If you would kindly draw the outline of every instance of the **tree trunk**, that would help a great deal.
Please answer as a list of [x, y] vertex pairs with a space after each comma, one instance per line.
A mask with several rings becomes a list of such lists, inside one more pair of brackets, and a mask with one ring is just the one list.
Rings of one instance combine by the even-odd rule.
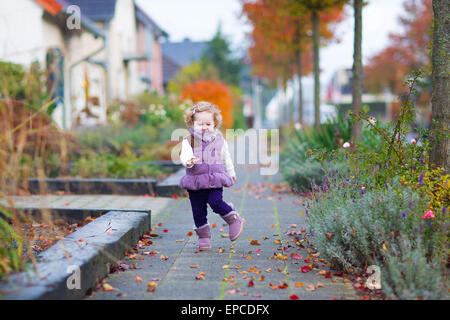
[[[432, 148], [430, 156], [430, 161], [436, 165], [443, 168], [449, 173], [450, 157], [450, 140], [448, 136], [449, 130], [450, 115], [449, 98], [449, 34], [450, 30], [449, 21], [449, 4], [448, 0], [433, 0], [434, 24], [433, 35], [432, 58], [432, 102], [431, 144]], [[440, 131], [444, 134], [437, 134], [436, 131]]]
[[314, 105], [315, 125], [315, 129], [318, 130], [320, 126], [320, 79], [319, 56], [319, 19], [317, 10], [312, 12], [313, 36], [313, 45], [314, 65], [313, 69], [314, 75]]
[[[362, 77], [362, 54], [361, 50], [362, 34], [362, 0], [354, 0], [354, 49], [353, 62], [352, 95], [352, 112], [359, 112], [362, 108], [362, 92], [363, 88]], [[361, 121], [354, 121], [352, 124], [352, 138], [355, 143], [361, 141], [362, 133], [362, 126]]]
[[303, 102], [302, 81], [302, 62], [301, 41], [301, 37], [300, 30], [297, 30], [297, 39], [298, 43], [297, 58], [297, 63], [298, 85], [298, 97], [299, 101], [298, 102], [299, 122], [303, 127]]

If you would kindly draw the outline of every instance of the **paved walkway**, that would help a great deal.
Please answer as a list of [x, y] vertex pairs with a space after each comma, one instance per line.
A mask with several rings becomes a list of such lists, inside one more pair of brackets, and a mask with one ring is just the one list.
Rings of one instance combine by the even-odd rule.
[[[307, 227], [303, 207], [299, 202], [299, 198], [283, 190], [279, 173], [272, 176], [262, 176], [257, 166], [236, 166], [237, 181], [233, 187], [224, 189], [224, 200], [233, 203], [235, 208], [247, 221], [245, 231], [232, 247], [228, 238], [224, 237], [228, 230], [222, 219], [208, 207], [209, 224], [217, 226], [212, 231], [212, 251], [197, 252], [197, 235], [188, 236], [193, 230], [193, 222], [189, 199], [184, 197], [176, 199], [167, 199], [167, 206], [152, 210], [152, 245], [136, 246], [135, 255], [130, 255], [122, 260], [130, 269], [111, 274], [103, 281], [115, 289], [110, 291], [96, 290], [85, 299], [252, 299], [289, 299], [293, 294], [302, 299], [359, 299], [350, 283], [337, 276], [326, 277], [327, 267], [307, 249], [299, 246], [306, 242], [303, 238], [305, 233], [299, 233], [297, 240], [287, 233], [297, 232]], [[302, 272], [301, 267], [310, 265], [315, 259], [316, 263], [310, 272]]]

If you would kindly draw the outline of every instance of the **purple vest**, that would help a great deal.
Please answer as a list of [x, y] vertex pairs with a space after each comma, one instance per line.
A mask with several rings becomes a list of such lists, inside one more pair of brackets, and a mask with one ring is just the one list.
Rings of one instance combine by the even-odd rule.
[[194, 155], [200, 159], [200, 161], [190, 168], [186, 168], [186, 175], [182, 176], [179, 183], [179, 187], [191, 190], [226, 187], [231, 187], [234, 183], [230, 176], [225, 170], [224, 164], [222, 162], [222, 148], [224, 141], [223, 135], [218, 130], [217, 133], [212, 141], [201, 141], [201, 144], [197, 137], [194, 138], [194, 145], [193, 149]]

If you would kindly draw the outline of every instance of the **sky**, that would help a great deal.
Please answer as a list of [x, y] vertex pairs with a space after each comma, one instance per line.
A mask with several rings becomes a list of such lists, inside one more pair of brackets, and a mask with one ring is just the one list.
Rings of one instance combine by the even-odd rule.
[[[243, 52], [250, 42], [245, 34], [251, 32], [252, 27], [245, 22], [245, 17], [240, 17], [241, 5], [239, 0], [135, 0], [138, 4], [150, 15], [159, 26], [169, 34], [169, 41], [177, 42], [187, 38], [193, 41], [208, 41], [213, 37], [220, 22], [222, 31], [237, 52]], [[398, 18], [402, 13], [402, 4], [405, 0], [369, 0], [363, 11], [363, 38], [362, 47], [363, 63], [387, 46], [389, 42], [388, 34], [400, 32]], [[347, 17], [336, 29], [336, 34], [340, 39], [339, 43], [332, 43], [320, 49], [321, 82], [326, 85], [335, 71], [339, 69], [352, 67], [353, 51], [353, 9], [347, 5]]]

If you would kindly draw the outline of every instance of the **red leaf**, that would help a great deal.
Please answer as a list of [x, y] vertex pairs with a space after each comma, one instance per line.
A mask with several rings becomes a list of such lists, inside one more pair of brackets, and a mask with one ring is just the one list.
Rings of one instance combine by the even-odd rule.
[[299, 300], [299, 297], [297, 295], [293, 294], [290, 296], [291, 301], [292, 300]]
[[248, 283], [249, 288], [250, 287], [253, 287], [254, 285], [253, 279], [252, 281], [251, 279]]
[[301, 266], [301, 271], [304, 273], [310, 272], [311, 270], [312, 269], [308, 266], [303, 266], [302, 268]]

